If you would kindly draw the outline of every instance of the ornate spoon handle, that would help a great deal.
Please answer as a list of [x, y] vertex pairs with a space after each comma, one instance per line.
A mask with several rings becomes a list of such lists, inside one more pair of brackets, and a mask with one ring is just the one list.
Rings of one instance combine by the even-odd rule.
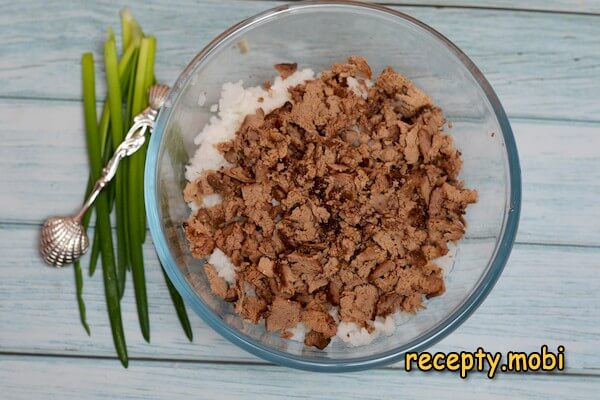
[[155, 121], [159, 110], [163, 105], [169, 92], [169, 87], [165, 85], [154, 85], [149, 90], [149, 106], [135, 117], [133, 126], [129, 130], [123, 142], [118, 146], [113, 155], [104, 168], [92, 191], [78, 212], [74, 216], [60, 217], [53, 217], [46, 220], [42, 227], [39, 246], [40, 252], [43, 258], [48, 264], [58, 267], [78, 260], [88, 249], [89, 241], [85, 230], [81, 223], [81, 219], [87, 210], [92, 206], [98, 195], [102, 190], [115, 175], [121, 160], [126, 157], [131, 155], [140, 149], [146, 140], [146, 133], [153, 130]]
[[98, 195], [102, 190], [114, 177], [118, 168], [120, 161], [124, 158], [133, 154], [142, 147], [145, 141], [145, 135], [148, 129], [152, 129], [154, 125], [154, 118], [146, 117], [143, 113], [135, 118], [135, 122], [128, 132], [126, 137], [116, 150], [111, 158], [103, 169], [102, 174], [96, 182], [92, 191], [78, 212], [74, 216], [75, 219], [80, 220], [88, 209], [92, 206]]
[[154, 124], [158, 111], [165, 101], [169, 88], [165, 85], [154, 85], [149, 92], [149, 106], [134, 118], [134, 123], [128, 132], [123, 142], [117, 148], [111, 158], [103, 169], [102, 174], [96, 182], [92, 191], [78, 212], [74, 216], [75, 219], [80, 220], [88, 209], [92, 206], [98, 195], [102, 190], [112, 179], [115, 175], [119, 165], [120, 161], [124, 158], [133, 154], [141, 148], [146, 139], [146, 131], [154, 129]]

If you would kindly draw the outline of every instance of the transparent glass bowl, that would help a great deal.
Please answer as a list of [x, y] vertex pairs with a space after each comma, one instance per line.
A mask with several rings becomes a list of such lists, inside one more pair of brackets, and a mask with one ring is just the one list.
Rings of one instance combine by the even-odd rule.
[[[170, 278], [189, 306], [220, 334], [242, 348], [269, 361], [292, 367], [316, 371], [345, 371], [365, 369], [401, 360], [406, 352], [422, 350], [440, 340], [461, 324], [480, 304], [495, 284], [508, 258], [516, 233], [519, 217], [521, 184], [517, 150], [508, 120], [494, 92], [477, 67], [448, 39], [424, 24], [407, 15], [375, 5], [328, 2], [324, 3], [297, 3], [272, 9], [237, 24], [216, 38], [196, 56], [179, 77], [159, 117], [149, 145], [145, 176], [145, 196], [151, 234], [159, 256]], [[467, 236], [461, 241], [446, 278], [446, 294], [427, 301], [427, 308], [398, 326], [394, 335], [377, 339], [368, 346], [350, 347], [338, 340], [322, 351], [265, 332], [264, 325], [254, 326], [238, 317], [230, 304], [220, 300], [212, 294], [202, 270], [203, 262], [191, 256], [182, 227], [190, 212], [181, 194], [185, 184], [184, 169], [195, 149], [193, 139], [211, 116], [210, 106], [219, 100], [222, 83], [243, 79], [245, 85], [259, 85], [276, 74], [271, 65], [282, 62], [298, 62], [301, 68], [309, 67], [318, 72], [354, 54], [366, 56], [377, 75], [388, 64], [412, 79], [442, 108], [453, 127], [449, 130], [462, 153], [464, 164], [461, 176], [469, 187], [479, 190], [479, 202], [467, 208]]]

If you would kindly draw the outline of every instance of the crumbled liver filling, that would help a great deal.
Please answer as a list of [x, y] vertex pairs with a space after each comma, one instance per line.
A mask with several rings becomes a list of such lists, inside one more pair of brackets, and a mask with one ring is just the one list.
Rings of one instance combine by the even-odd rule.
[[205, 273], [207, 277], [211, 290], [217, 295], [225, 300], [232, 301], [236, 298], [237, 294], [228, 284], [223, 278], [219, 276], [214, 266], [209, 263], [205, 263], [204, 268]]
[[314, 310], [309, 310], [307, 311], [303, 311], [301, 317], [302, 322], [314, 331], [322, 334], [327, 338], [331, 337], [335, 335], [337, 330], [336, 324], [332, 316], [326, 312], [322, 311]]
[[321, 350], [328, 346], [331, 340], [331, 338], [323, 334], [313, 330], [310, 330], [306, 335], [304, 341], [305, 345], [315, 347]]
[[282, 78], [283, 79], [285, 79], [294, 73], [297, 69], [297, 63], [279, 63], [281, 64], [276, 64], [274, 67], [278, 72]]
[[288, 299], [283, 297], [276, 297], [269, 307], [269, 310], [266, 316], [266, 327], [267, 331], [278, 331], [293, 327], [300, 322], [300, 319], [302, 307], [300, 303]]
[[[288, 330], [301, 321], [310, 329], [305, 338], [306, 345], [324, 348], [336, 333], [336, 321], [327, 313], [331, 306], [339, 306], [340, 319], [364, 327], [377, 316], [386, 316], [400, 310], [414, 313], [422, 308], [424, 298], [441, 295], [445, 290], [441, 269], [432, 261], [448, 252], [447, 242], [461, 239], [465, 232], [464, 214], [467, 205], [477, 201], [477, 191], [467, 189], [458, 178], [461, 166], [460, 152], [453, 146], [452, 138], [443, 132], [444, 116], [426, 95], [409, 80], [388, 67], [378, 76], [365, 99], [355, 94], [347, 85], [347, 77], [363, 80], [371, 78], [372, 72], [365, 58], [353, 56], [344, 64], [336, 64], [312, 81], [290, 88], [291, 101], [266, 115], [260, 110], [248, 116], [232, 141], [220, 144], [219, 148], [232, 166], [207, 172], [185, 189], [186, 200], [196, 202], [201, 207], [187, 220], [185, 230], [193, 256], [206, 257], [217, 247], [227, 255], [236, 267], [236, 284], [229, 287], [210, 264], [206, 264], [205, 271], [213, 291], [220, 297], [235, 304], [236, 311], [243, 317], [255, 323], [265, 318], [268, 331], [280, 331], [284, 337], [290, 336]], [[202, 207], [202, 195], [217, 193], [223, 198], [222, 203], [209, 208]], [[296, 64], [280, 64], [275, 67], [284, 79], [296, 70]]]

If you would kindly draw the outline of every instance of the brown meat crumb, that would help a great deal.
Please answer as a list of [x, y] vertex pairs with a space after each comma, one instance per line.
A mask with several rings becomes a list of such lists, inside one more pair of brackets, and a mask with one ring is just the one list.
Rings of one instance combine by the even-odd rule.
[[300, 303], [280, 297], [276, 297], [272, 304], [269, 307], [269, 312], [266, 318], [266, 327], [267, 331], [277, 331], [292, 328], [300, 321], [300, 315], [302, 307]]
[[[425, 298], [441, 295], [445, 289], [443, 275], [435, 260], [448, 252], [448, 242], [460, 240], [465, 232], [464, 214], [467, 206], [477, 201], [477, 192], [467, 188], [458, 178], [462, 163], [460, 153], [443, 129], [445, 121], [442, 111], [410, 80], [388, 67], [377, 77], [366, 98], [356, 95], [348, 86], [348, 78], [352, 77], [362, 84], [373, 76], [371, 69], [364, 57], [351, 56], [346, 63], [335, 64], [316, 79], [290, 88], [290, 101], [266, 115], [261, 108], [245, 118], [234, 139], [216, 146], [230, 164], [217, 171], [208, 171], [185, 187], [184, 198], [200, 207], [183, 226], [193, 257], [204, 258], [219, 248], [236, 266], [236, 284], [229, 285], [208, 262], [204, 267], [212, 292], [235, 305], [236, 312], [254, 324], [265, 318], [267, 330], [289, 338], [291, 329], [301, 322], [309, 328], [304, 344], [323, 349], [337, 332], [337, 323], [329, 313], [332, 306], [339, 307], [339, 319], [370, 329], [376, 316], [384, 317], [397, 311], [416, 312], [423, 308]], [[210, 208], [202, 207], [203, 196], [218, 193], [223, 199], [222, 203]], [[274, 66], [284, 80], [297, 70], [297, 63]]]
[[331, 337], [335, 335], [337, 331], [337, 328], [333, 317], [326, 312], [313, 310], [308, 311], [304, 311], [301, 316], [302, 322], [306, 324], [311, 329], [322, 334], [326, 337]]
[[377, 288], [369, 284], [356, 286], [352, 291], [346, 291], [340, 300], [340, 315], [342, 320], [356, 323], [363, 326], [374, 317], [376, 304], [379, 296]]
[[274, 67], [278, 72], [282, 79], [286, 79], [295, 72], [296, 72], [298, 64], [296, 63], [282, 63], [274, 65]]
[[236, 295], [234, 290], [230, 289], [228, 284], [223, 278], [219, 276], [214, 266], [208, 263], [205, 263], [204, 268], [205, 273], [209, 282], [210, 287], [212, 291], [220, 297], [226, 300], [230, 301], [234, 299]]
[[258, 263], [257, 268], [262, 274], [270, 278], [274, 278], [274, 262], [267, 257], [261, 257]]
[[327, 337], [321, 333], [313, 330], [310, 330], [306, 335], [304, 341], [305, 345], [318, 348], [318, 349], [322, 350], [328, 346], [332, 338]]

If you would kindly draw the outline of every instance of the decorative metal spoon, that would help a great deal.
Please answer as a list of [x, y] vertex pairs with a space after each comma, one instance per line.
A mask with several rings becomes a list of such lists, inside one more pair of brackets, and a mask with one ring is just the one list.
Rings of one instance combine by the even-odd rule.
[[129, 130], [124, 140], [118, 147], [102, 172], [101, 176], [96, 182], [92, 191], [78, 212], [74, 216], [56, 217], [48, 218], [43, 224], [40, 235], [39, 248], [40, 253], [45, 262], [55, 267], [59, 268], [66, 264], [73, 263], [86, 253], [89, 247], [89, 241], [86, 231], [81, 222], [83, 216], [92, 205], [100, 192], [115, 175], [120, 161], [124, 158], [133, 154], [144, 144], [147, 130], [152, 131], [158, 112], [163, 105], [168, 95], [170, 88], [165, 85], [155, 85], [149, 88], [149, 106], [134, 118], [134, 124]]

